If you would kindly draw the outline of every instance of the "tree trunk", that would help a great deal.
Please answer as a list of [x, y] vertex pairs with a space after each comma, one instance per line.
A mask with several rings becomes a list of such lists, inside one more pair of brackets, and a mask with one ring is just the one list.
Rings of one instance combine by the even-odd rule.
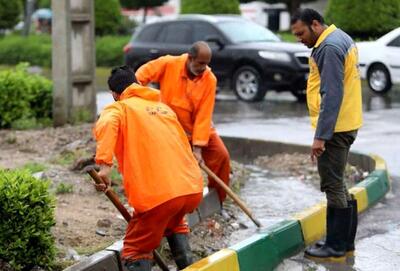
[[36, 0], [26, 0], [26, 1], [25, 5], [26, 9], [24, 12], [25, 16], [24, 20], [24, 24], [23, 33], [22, 31], [23, 36], [28, 36], [30, 31], [31, 25], [31, 18], [34, 11], [35, 1]]
[[146, 20], [148, 9], [147, 5], [146, 7], [145, 5], [144, 9], [142, 23], [145, 24], [146, 22]]

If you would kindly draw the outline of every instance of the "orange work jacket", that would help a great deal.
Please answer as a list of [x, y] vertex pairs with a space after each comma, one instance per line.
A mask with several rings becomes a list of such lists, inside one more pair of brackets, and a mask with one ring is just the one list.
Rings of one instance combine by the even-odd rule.
[[212, 131], [212, 116], [214, 108], [217, 81], [209, 66], [206, 71], [201, 75], [192, 80], [189, 79], [186, 69], [186, 63], [188, 59], [188, 54], [184, 54], [179, 56], [173, 56], [167, 55], [151, 61], [141, 66], [136, 73], [136, 78], [142, 85], [146, 85], [151, 82], [160, 83], [161, 100], [173, 109], [193, 145], [204, 146], [208, 144], [209, 136]]
[[96, 164], [112, 165], [114, 153], [118, 162], [118, 168], [122, 175], [126, 195], [129, 203], [138, 213], [146, 211], [176, 197], [202, 192], [203, 186], [202, 176], [198, 165], [193, 155], [185, 133], [178, 121], [174, 112], [166, 105], [160, 102], [159, 91], [133, 83], [122, 94], [119, 101], [107, 106], [102, 112], [94, 128], [94, 134], [97, 142], [96, 157]]

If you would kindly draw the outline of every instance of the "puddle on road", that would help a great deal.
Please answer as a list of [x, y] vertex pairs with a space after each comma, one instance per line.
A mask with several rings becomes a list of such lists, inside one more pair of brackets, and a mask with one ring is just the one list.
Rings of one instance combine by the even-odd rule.
[[[240, 191], [240, 196], [246, 204], [251, 210], [253, 214], [261, 223], [264, 229], [274, 224], [286, 219], [290, 219], [294, 214], [314, 205], [324, 199], [324, 194], [319, 191], [314, 185], [309, 182], [303, 180], [299, 177], [281, 177], [270, 174], [269, 171], [253, 165], [247, 165], [246, 168], [250, 173], [246, 182]], [[254, 223], [243, 213], [239, 213], [238, 222], [247, 226], [249, 228], [239, 230], [233, 234], [229, 245], [235, 244], [255, 234], [258, 230]]]

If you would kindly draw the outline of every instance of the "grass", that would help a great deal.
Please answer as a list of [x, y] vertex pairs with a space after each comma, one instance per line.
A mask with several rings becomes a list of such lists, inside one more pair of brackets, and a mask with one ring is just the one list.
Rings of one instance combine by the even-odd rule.
[[57, 185], [55, 193], [58, 194], [64, 194], [73, 193], [73, 185], [71, 184], [67, 184], [61, 183]]
[[75, 251], [80, 255], [91, 255], [106, 248], [114, 243], [115, 242], [111, 240], [103, 243], [101, 243], [97, 245], [86, 247], [74, 247]]
[[86, 151], [82, 150], [78, 150], [73, 152], [71, 151], [65, 151], [61, 153], [55, 157], [51, 160], [51, 163], [60, 165], [65, 166], [72, 166], [73, 164], [78, 158], [87, 156], [89, 155]]
[[46, 165], [34, 162], [29, 162], [22, 166], [21, 169], [26, 170], [33, 174], [34, 173], [46, 171], [47, 167]]
[[116, 167], [113, 167], [111, 172], [110, 177], [111, 180], [119, 185], [122, 184], [122, 177], [118, 171]]
[[285, 31], [276, 33], [281, 39], [282, 41], [289, 42], [297, 42], [296, 37], [289, 31]]
[[11, 123], [11, 128], [15, 130], [24, 130], [37, 129], [41, 129], [47, 127], [51, 127], [52, 125], [52, 120], [49, 118], [35, 119], [37, 118], [23, 118], [15, 121]]

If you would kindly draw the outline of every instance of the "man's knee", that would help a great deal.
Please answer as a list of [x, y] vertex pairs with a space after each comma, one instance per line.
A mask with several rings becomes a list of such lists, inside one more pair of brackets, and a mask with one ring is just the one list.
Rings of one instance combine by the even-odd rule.
[[345, 192], [343, 189], [343, 185], [340, 189], [340, 187], [334, 187], [334, 186], [324, 190], [326, 194], [327, 201], [327, 205], [331, 207], [338, 208], [345, 208], [348, 206], [346, 193]]

